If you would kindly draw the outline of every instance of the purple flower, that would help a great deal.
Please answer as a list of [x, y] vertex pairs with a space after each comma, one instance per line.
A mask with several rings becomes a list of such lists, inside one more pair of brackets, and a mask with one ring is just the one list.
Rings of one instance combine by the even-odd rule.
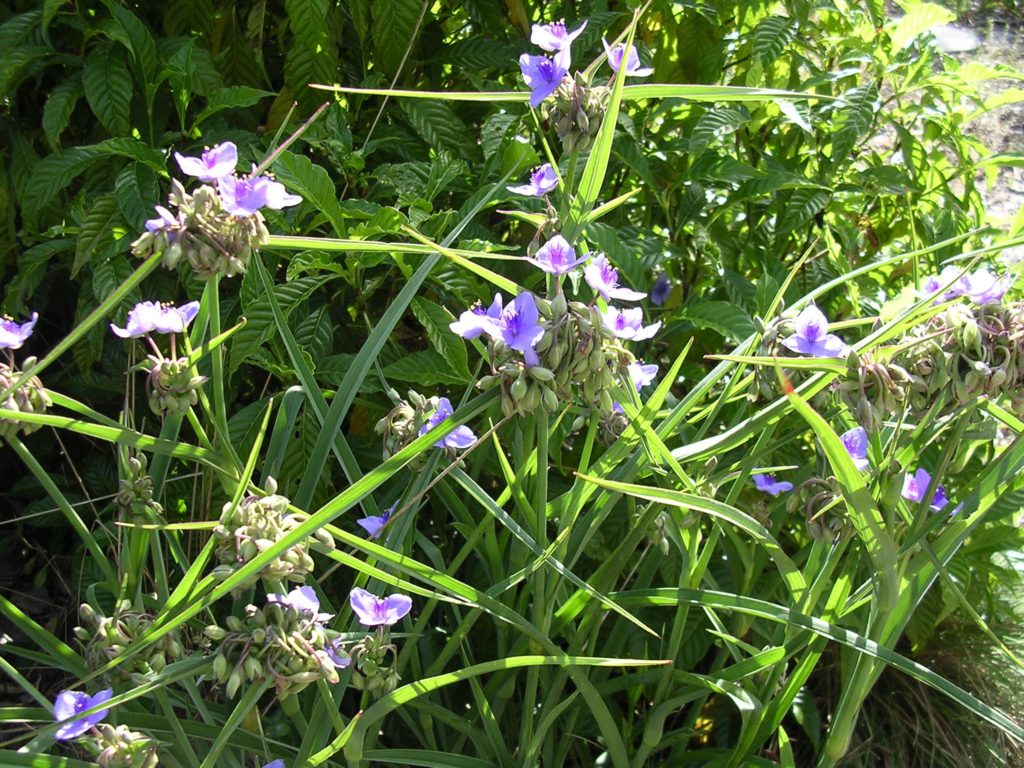
[[153, 219], [147, 220], [145, 224], [146, 229], [151, 233], [179, 228], [182, 224], [181, 220], [173, 215], [166, 207], [159, 205], [155, 207], [158, 217]]
[[544, 329], [538, 324], [539, 316], [534, 295], [525, 290], [517, 296], [513, 302], [504, 308], [499, 317], [497, 331], [505, 345], [512, 349], [523, 353], [526, 364], [531, 367], [540, 363], [534, 347], [544, 334]]
[[631, 381], [639, 394], [643, 387], [653, 382], [658, 372], [659, 368], [657, 364], [647, 364], [637, 361], [628, 365], [627, 370]]
[[786, 347], [795, 352], [816, 357], [826, 357], [830, 358], [841, 357], [846, 353], [847, 345], [837, 336], [827, 333], [828, 325], [828, 320], [818, 308], [812, 305], [805, 308], [795, 320], [796, 330], [794, 334], [780, 342]]
[[224, 208], [233, 215], [241, 217], [253, 215], [264, 207], [278, 210], [285, 207], [296, 205], [302, 202], [301, 196], [289, 194], [281, 183], [266, 176], [260, 176], [240, 178], [229, 176], [221, 180], [218, 188]]
[[286, 768], [284, 761], [280, 759], [277, 759], [263, 766], [263, 768]]
[[315, 623], [323, 623], [332, 618], [333, 614], [319, 612], [320, 605], [318, 597], [312, 587], [302, 586], [292, 590], [286, 595], [272, 593], [267, 595], [267, 602], [289, 608], [301, 614], [309, 614]]
[[670, 295], [673, 287], [671, 280], [665, 272], [661, 272], [656, 279], [654, 284], [651, 290], [650, 297], [652, 303], [657, 306], [663, 305]]
[[203, 152], [200, 158], [184, 156], [176, 152], [175, 157], [182, 172], [205, 182], [220, 180], [232, 175], [235, 171], [237, 163], [237, 148], [233, 142], [225, 142]]
[[500, 293], [496, 293], [490, 307], [485, 310], [479, 303], [461, 314], [459, 320], [450, 323], [449, 327], [456, 334], [466, 339], [473, 339], [486, 332], [493, 337], [498, 335], [498, 326], [502, 313], [502, 298]]
[[32, 333], [38, 318], [38, 313], [33, 312], [29, 320], [21, 324], [14, 322], [13, 319], [6, 317], [0, 319], [0, 349], [19, 349]]
[[[640, 60], [635, 47], [631, 45], [627, 57], [626, 55], [625, 72], [626, 76], [642, 77], [647, 76], [653, 73], [653, 68], [640, 66]], [[624, 58], [625, 44], [620, 44], [611, 49], [606, 39], [601, 38], [608, 58], [608, 63], [614, 72], [618, 72]]]
[[641, 308], [618, 309], [610, 305], [602, 315], [604, 326], [618, 338], [635, 341], [639, 341], [651, 338], [661, 326], [660, 321], [648, 326], [643, 326], [643, 314]]
[[[327, 644], [324, 649], [324, 653], [336, 668], [345, 669], [351, 662], [351, 658], [347, 652], [341, 647], [341, 641], [340, 638]], [[281, 762], [282, 768], [284, 764]]]
[[535, 108], [539, 106], [541, 102], [556, 90], [568, 72], [570, 61], [569, 49], [567, 48], [555, 54], [554, 58], [523, 54], [519, 61], [525, 83], [531, 89], [530, 102], [531, 107]]
[[379, 537], [382, 529], [387, 523], [397, 504], [397, 502], [391, 506], [382, 515], [378, 516], [368, 516], [356, 521], [358, 525], [365, 529], [370, 537], [375, 539]]
[[647, 294], [638, 292], [624, 287], [619, 287], [619, 280], [618, 271], [611, 265], [606, 256], [602, 254], [595, 257], [584, 269], [584, 275], [587, 282], [594, 291], [599, 294], [607, 301], [615, 299], [626, 301], [633, 301], [645, 298]]
[[960, 276], [962, 271], [958, 266], [948, 265], [937, 275], [932, 275], [926, 278], [921, 289], [922, 295], [928, 295], [936, 293], [945, 285], [949, 285], [945, 292], [935, 300], [936, 304], [961, 296], [965, 293], [965, 282], [968, 276]]
[[54, 719], [59, 722], [66, 721], [55, 733], [55, 739], [60, 740], [69, 740], [77, 738], [102, 720], [108, 713], [110, 709], [104, 709], [79, 717], [74, 717], [85, 711], [110, 700], [113, 694], [112, 689], [105, 689], [92, 696], [82, 692], [66, 690], [62, 692], [56, 697], [53, 709]]
[[125, 328], [121, 328], [111, 323], [110, 327], [113, 333], [122, 338], [137, 338], [151, 332], [162, 333], [179, 333], [185, 330], [199, 311], [199, 301], [190, 302], [180, 307], [175, 307], [169, 304], [147, 301], [138, 303], [128, 314]]
[[757, 490], [767, 493], [773, 496], [777, 496], [782, 492], [790, 491], [793, 487], [793, 483], [786, 481], [776, 481], [774, 475], [770, 474], [753, 474], [752, 476]]
[[868, 469], [870, 466], [867, 456], [868, 439], [866, 430], [862, 427], [858, 426], [844, 433], [840, 438], [845, 448], [857, 469], [862, 471]]
[[576, 252], [568, 242], [560, 235], [555, 235], [544, 244], [537, 252], [534, 258], [525, 259], [547, 273], [556, 275], [565, 274], [588, 259], [586, 255], [576, 258]]
[[965, 292], [973, 302], [979, 305], [983, 305], [991, 303], [999, 303], [1009, 287], [1009, 281], [1005, 278], [998, 277], [985, 268], [981, 268], [973, 273], [964, 277], [961, 281]]
[[[926, 470], [920, 468], [912, 475], [906, 473], [901, 494], [904, 499], [920, 504], [924, 499], [931, 481], [931, 476]], [[929, 509], [938, 512], [948, 505], [948, 500], [944, 486], [940, 484], [936, 489]], [[950, 515], [957, 514], [963, 505], [958, 505]]]
[[574, 31], [568, 33], [564, 21], [541, 25], [535, 24], [532, 27], [531, 42], [546, 51], [557, 52], [568, 49], [573, 41], [580, 35], [587, 25], [586, 20]]
[[360, 623], [367, 626], [393, 625], [410, 612], [412, 601], [407, 595], [393, 594], [384, 598], [379, 598], [362, 588], [354, 588], [350, 594], [350, 605], [358, 617]]
[[550, 164], [545, 164], [531, 171], [529, 183], [521, 186], [508, 186], [508, 190], [514, 193], [527, 196], [543, 196], [557, 187], [558, 183], [558, 176]]
[[[465, 425], [461, 425], [442, 439], [435, 443], [435, 447], [446, 447], [456, 449], [464, 449], [473, 445], [477, 439], [474, 433]], [[420, 429], [418, 433], [420, 437], [439, 425], [453, 414], [453, 409], [447, 397], [439, 397], [437, 406], [424, 425]]]

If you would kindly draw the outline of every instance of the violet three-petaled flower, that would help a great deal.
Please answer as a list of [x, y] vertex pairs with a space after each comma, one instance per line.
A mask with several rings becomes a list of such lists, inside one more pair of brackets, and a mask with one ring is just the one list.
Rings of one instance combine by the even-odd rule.
[[350, 604], [360, 623], [366, 626], [392, 626], [409, 613], [413, 601], [407, 596], [399, 594], [393, 594], [383, 598], [377, 597], [363, 588], [354, 588], [350, 594]]
[[[904, 499], [917, 503], [923, 502], [932, 479], [929, 473], [924, 468], [918, 468], [914, 474], [907, 473], [904, 478], [904, 482], [901, 494]], [[936, 488], [930, 506], [931, 511], [940, 511], [947, 506], [949, 501], [944, 487], [940, 483]], [[952, 511], [951, 515], [955, 515], [962, 507], [962, 503]]]
[[498, 336], [498, 327], [502, 313], [502, 297], [500, 293], [496, 293], [492, 304], [486, 310], [480, 303], [461, 313], [459, 319], [449, 324], [450, 330], [465, 339], [474, 339], [485, 333], [492, 336]]
[[368, 534], [371, 538], [378, 539], [383, 528], [388, 522], [397, 505], [397, 501], [381, 515], [377, 516], [370, 516], [357, 520], [357, 524], [367, 531]]
[[292, 590], [286, 595], [272, 593], [267, 595], [267, 603], [275, 604], [290, 608], [300, 614], [308, 614], [316, 623], [321, 624], [332, 618], [334, 614], [321, 613], [319, 599], [311, 586], [301, 586]]
[[69, 740], [77, 738], [102, 720], [110, 710], [106, 708], [80, 717], [76, 716], [96, 706], [104, 704], [112, 698], [113, 689], [104, 689], [92, 696], [82, 692], [66, 690], [56, 696], [53, 708], [54, 719], [59, 722], [66, 721], [55, 733], [55, 739], [60, 740]]
[[552, 166], [546, 163], [533, 170], [530, 175], [529, 183], [517, 186], [507, 186], [508, 190], [514, 193], [527, 196], [539, 197], [545, 195], [557, 187], [558, 183], [558, 178]]
[[539, 313], [534, 295], [528, 291], [524, 291], [502, 310], [497, 327], [499, 337], [506, 346], [523, 354], [526, 365], [532, 367], [539, 364], [539, 358], [534, 348], [544, 334], [544, 328], [539, 325]]
[[618, 338], [626, 340], [639, 341], [651, 338], [661, 326], [660, 321], [647, 326], [643, 326], [643, 314], [640, 308], [619, 309], [610, 305], [601, 316], [606, 328]]
[[38, 313], [34, 311], [27, 322], [19, 324], [10, 318], [0, 318], [0, 349], [19, 349], [31, 335], [38, 319]]
[[[435, 447], [446, 447], [456, 449], [465, 449], [473, 445], [477, 439], [474, 433], [466, 425], [461, 425], [443, 438], [435, 443]], [[453, 415], [453, 409], [448, 397], [439, 397], [437, 406], [428, 418], [426, 423], [421, 427], [418, 433], [420, 437]]]
[[868, 469], [870, 465], [867, 457], [868, 439], [866, 430], [862, 427], [858, 426], [847, 431], [840, 436], [841, 441], [848, 454], [851, 458], [856, 468], [862, 471]]
[[635, 46], [630, 46], [628, 55], [624, 56], [625, 47], [624, 43], [611, 47], [603, 37], [602, 41], [608, 58], [608, 62], [613, 71], [617, 73], [622, 65], [623, 60], [625, 57], [625, 76], [640, 77], [648, 76], [654, 72], [653, 68], [647, 67], [641, 67], [641, 63]]
[[964, 291], [971, 300], [980, 306], [1001, 302], [1009, 286], [1009, 281], [1005, 278], [998, 277], [984, 267], [963, 278], [962, 282]]
[[961, 296], [965, 293], [965, 282], [966, 276], [961, 275], [962, 269], [954, 265], [946, 265], [938, 275], [930, 275], [924, 281], [921, 289], [922, 295], [930, 295], [935, 293], [945, 286], [948, 286], [944, 292], [934, 300], [936, 304]]
[[792, 490], [793, 484], [788, 481], [776, 481], [775, 476], [771, 474], [752, 474], [756, 489], [777, 497], [780, 493]]
[[531, 42], [546, 51], [557, 52], [568, 49], [573, 41], [581, 34], [587, 25], [586, 20], [575, 30], [568, 32], [564, 20], [547, 24], [533, 24], [531, 35]]
[[584, 276], [589, 286], [607, 301], [615, 300], [634, 301], [645, 298], [647, 294], [619, 286], [619, 273], [610, 263], [605, 255], [601, 254], [593, 258], [591, 262], [584, 267]]
[[224, 142], [204, 151], [200, 157], [191, 157], [175, 152], [175, 157], [181, 170], [186, 174], [195, 177], [204, 182], [217, 181], [234, 174], [237, 163], [237, 148], [233, 142]]
[[148, 301], [137, 304], [128, 314], [125, 328], [110, 324], [111, 331], [121, 338], [137, 338], [152, 332], [165, 334], [184, 332], [197, 314], [200, 306], [198, 301], [190, 302], [180, 307]]
[[336, 668], [343, 669], [348, 667], [351, 662], [351, 658], [347, 652], [341, 647], [341, 638], [325, 644], [324, 652], [327, 657]]
[[179, 217], [175, 217], [165, 206], [158, 205], [154, 207], [158, 217], [145, 221], [145, 227], [149, 233], [155, 233], [161, 231], [169, 231], [173, 234], [176, 234], [172, 231], [182, 226], [183, 222]]
[[523, 54], [519, 60], [523, 79], [531, 91], [529, 102], [532, 108], [536, 108], [557, 89], [566, 75], [571, 61], [568, 47], [551, 57]]
[[795, 321], [795, 333], [780, 342], [786, 347], [796, 353], [818, 357], [834, 358], [843, 356], [849, 347], [836, 335], [827, 333], [829, 323], [823, 313], [816, 307], [812, 305], [802, 311]]
[[558, 275], [567, 273], [588, 259], [586, 254], [577, 258], [575, 250], [561, 235], [555, 235], [539, 248], [534, 258], [527, 258], [526, 260], [548, 273]]
[[235, 216], [244, 217], [253, 215], [265, 207], [277, 210], [302, 203], [302, 196], [288, 193], [283, 184], [265, 176], [259, 176], [240, 178], [231, 176], [221, 180], [218, 189], [224, 209]]

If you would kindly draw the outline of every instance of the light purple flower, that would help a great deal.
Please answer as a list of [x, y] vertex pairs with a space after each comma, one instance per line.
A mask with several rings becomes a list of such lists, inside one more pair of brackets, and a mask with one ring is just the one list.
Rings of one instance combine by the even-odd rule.
[[21, 324], [16, 323], [13, 319], [5, 317], [0, 320], [0, 349], [19, 349], [32, 334], [38, 318], [38, 312], [33, 312], [29, 320]]
[[155, 208], [158, 217], [153, 219], [147, 220], [145, 224], [146, 229], [151, 233], [179, 228], [182, 224], [181, 220], [173, 215], [166, 207], [158, 205]]
[[[918, 468], [914, 474], [906, 474], [901, 494], [904, 499], [920, 504], [924, 499], [931, 481], [931, 476], [924, 468]], [[930, 507], [932, 511], [940, 511], [947, 506], [949, 501], [944, 487], [940, 483], [935, 490]], [[962, 507], [961, 503], [950, 514], [955, 515]]]
[[322, 624], [332, 618], [334, 614], [321, 613], [319, 599], [311, 586], [301, 586], [292, 590], [286, 595], [272, 593], [267, 595], [267, 602], [290, 608], [301, 614], [308, 614], [314, 622]]
[[[324, 653], [336, 668], [345, 669], [351, 664], [351, 658], [347, 652], [341, 647], [341, 641], [340, 638], [327, 644], [324, 649]], [[281, 764], [283, 768], [283, 761]]]
[[485, 310], [482, 305], [478, 304], [462, 313], [457, 321], [452, 322], [449, 326], [452, 331], [463, 338], [468, 339], [476, 338], [485, 332], [492, 336], [498, 336], [498, 326], [502, 312], [502, 298], [500, 293], [496, 293], [490, 307]]
[[666, 272], [661, 272], [656, 279], [650, 293], [650, 298], [652, 303], [657, 306], [663, 305], [670, 295], [673, 287], [672, 282]]
[[384, 598], [380, 598], [361, 588], [354, 588], [350, 594], [350, 603], [361, 624], [368, 626], [393, 625], [403, 618], [410, 610], [412, 606], [412, 600], [407, 596], [399, 594], [393, 594]]
[[263, 766], [263, 768], [286, 768], [284, 760], [277, 759]]
[[517, 296], [513, 302], [504, 308], [499, 318], [497, 330], [501, 340], [509, 348], [523, 353], [526, 364], [531, 367], [540, 363], [534, 347], [544, 334], [544, 328], [538, 324], [539, 314], [534, 295], [526, 290]]
[[971, 274], [964, 277], [962, 281], [964, 291], [972, 301], [981, 306], [992, 303], [1000, 303], [1009, 286], [1009, 281], [1005, 278], [998, 277], [985, 268], [981, 268]]
[[569, 272], [587, 259], [586, 254], [576, 259], [576, 252], [568, 242], [560, 235], [555, 235], [544, 244], [537, 252], [534, 258], [525, 259], [547, 273], [557, 275], [564, 274]]
[[[641, 77], [647, 76], [653, 73], [653, 68], [640, 66], [640, 60], [635, 47], [631, 45], [628, 55], [626, 57], [625, 70], [626, 76]], [[608, 62], [613, 71], [617, 73], [622, 63], [624, 56], [625, 44], [623, 43], [611, 48], [606, 40], [602, 37], [602, 41], [608, 58]]]
[[639, 292], [623, 287], [619, 287], [619, 277], [618, 272], [610, 263], [605, 255], [601, 254], [595, 257], [584, 269], [584, 275], [587, 282], [594, 291], [599, 294], [607, 301], [615, 300], [634, 301], [645, 298], [647, 294]]
[[54, 719], [59, 722], [66, 721], [55, 733], [55, 739], [60, 740], [69, 740], [77, 738], [102, 720], [108, 713], [110, 709], [104, 709], [70, 720], [84, 711], [111, 700], [113, 693], [112, 689], [105, 689], [92, 696], [82, 692], [66, 690], [62, 692], [56, 697], [53, 708]]
[[856, 468], [862, 471], [869, 468], [870, 464], [867, 458], [868, 439], [866, 430], [862, 427], [858, 426], [844, 433], [840, 438], [847, 452], [853, 461]]
[[[461, 425], [443, 438], [435, 443], [435, 447], [446, 447], [456, 449], [465, 449], [473, 445], [477, 439], [474, 433], [466, 425]], [[453, 409], [448, 398], [439, 397], [437, 406], [434, 411], [428, 418], [427, 423], [421, 427], [418, 433], [420, 437], [439, 425], [453, 414]]]
[[752, 476], [757, 490], [767, 493], [773, 496], [778, 496], [780, 493], [792, 490], [793, 484], [787, 481], [776, 481], [774, 475], [770, 474], [753, 474]]
[[185, 331], [198, 312], [199, 308], [199, 301], [190, 302], [180, 307], [148, 301], [137, 304], [128, 314], [125, 328], [121, 328], [111, 323], [110, 327], [113, 333], [121, 338], [137, 338], [151, 332], [162, 333], [179, 333]]
[[816, 307], [812, 305], [802, 311], [795, 321], [796, 329], [795, 334], [781, 341], [785, 347], [795, 352], [816, 357], [824, 357], [833, 358], [843, 356], [849, 347], [837, 336], [827, 333], [829, 323], [823, 313]]
[[604, 326], [618, 338], [635, 341], [639, 341], [651, 338], [657, 332], [661, 325], [660, 321], [648, 326], [643, 326], [643, 314], [640, 308], [619, 309], [610, 305], [602, 315]]
[[938, 275], [932, 275], [926, 278], [921, 289], [922, 296], [937, 293], [945, 284], [950, 286], [933, 302], [937, 304], [960, 296], [965, 293], [965, 287], [966, 276], [961, 276], [962, 269], [954, 265], [946, 265]]
[[530, 175], [530, 182], [524, 185], [506, 187], [509, 191], [521, 195], [538, 197], [545, 195], [557, 187], [558, 183], [558, 178], [552, 166], [546, 163], [533, 170]]
[[237, 162], [237, 148], [233, 142], [225, 142], [203, 152], [201, 157], [188, 157], [176, 152], [175, 157], [182, 172], [206, 182], [220, 180], [235, 173]]
[[581, 34], [587, 25], [586, 20], [574, 31], [568, 33], [564, 21], [541, 25], [535, 24], [532, 27], [531, 42], [547, 52], [557, 52], [568, 49], [573, 41]]
[[556, 90], [568, 72], [570, 61], [569, 49], [565, 48], [552, 57], [523, 54], [519, 60], [523, 78], [527, 86], [531, 89], [530, 102], [531, 107], [535, 108]]
[[[657, 364], [646, 364], [639, 361], [628, 364], [627, 370], [630, 380], [636, 389], [637, 393], [641, 391], [643, 387], [653, 382], [658, 372], [659, 368]], [[622, 413], [623, 409], [618, 402], [613, 402], [613, 411]]]
[[241, 178], [230, 176], [220, 180], [218, 190], [225, 210], [233, 215], [241, 217], [253, 215], [264, 207], [277, 210], [302, 203], [302, 196], [289, 194], [282, 184], [266, 176], [258, 176]]
[[392, 513], [397, 505], [397, 502], [387, 509], [381, 516], [368, 516], [356, 521], [358, 525], [365, 529], [370, 537], [375, 539], [379, 537], [382, 529], [388, 522]]

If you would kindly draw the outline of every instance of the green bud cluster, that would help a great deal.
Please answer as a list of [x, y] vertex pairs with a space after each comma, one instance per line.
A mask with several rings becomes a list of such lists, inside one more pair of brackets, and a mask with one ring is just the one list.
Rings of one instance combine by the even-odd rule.
[[160, 358], [150, 355], [152, 366], [149, 371], [148, 382], [149, 386], [148, 399], [151, 410], [156, 414], [162, 416], [166, 414], [179, 415], [184, 414], [198, 402], [198, 391], [207, 378], [196, 374], [187, 356], [175, 359]]
[[575, 301], [569, 303], [561, 292], [551, 300], [537, 298], [536, 302], [546, 332], [534, 348], [540, 358], [540, 365], [529, 367], [524, 366], [521, 353], [511, 350], [499, 341], [491, 340], [489, 344], [492, 372], [477, 383], [483, 391], [500, 385], [502, 395], [502, 408], [505, 415], [528, 414], [541, 407], [551, 413], [578, 401], [603, 417], [613, 413], [613, 392], [628, 385], [627, 366], [635, 361], [634, 355], [606, 328], [597, 308]]
[[96, 727], [100, 734], [95, 743], [99, 751], [96, 761], [97, 768], [155, 768], [159, 763], [154, 740], [141, 733], [132, 731], [125, 725], [114, 726], [107, 724], [101, 724]]
[[132, 243], [133, 254], [140, 258], [146, 258], [155, 253], [162, 253], [164, 266], [173, 270], [184, 257], [200, 279], [207, 279], [218, 274], [228, 277], [245, 272], [254, 249], [267, 242], [269, 234], [262, 215], [258, 212], [248, 216], [237, 216], [225, 211], [215, 188], [207, 185], [201, 186], [190, 196], [178, 180], [172, 178], [169, 204], [180, 222], [178, 226], [144, 233]]
[[[91, 670], [99, 669], [114, 659], [123, 656], [127, 648], [148, 633], [154, 619], [150, 614], [133, 610], [131, 603], [125, 599], [117, 605], [113, 615], [109, 617], [100, 614], [87, 603], [80, 605], [80, 616], [82, 625], [74, 628], [74, 634], [85, 650], [85, 658]], [[161, 671], [167, 664], [184, 658], [185, 650], [177, 632], [173, 631], [164, 635], [142, 653], [115, 668], [111, 675], [118, 679], [140, 684]]]
[[[386, 460], [419, 437], [419, 432], [439, 405], [439, 396], [433, 396], [428, 398], [413, 390], [408, 391], [404, 399], [392, 388], [387, 394], [395, 406], [375, 426], [375, 431], [383, 438], [383, 456]], [[428, 458], [421, 454], [411, 465], [415, 468], [423, 466]], [[445, 449], [453, 460], [456, 453], [453, 449]]]
[[359, 690], [365, 690], [378, 698], [393, 692], [401, 680], [393, 665], [388, 663], [389, 654], [394, 662], [397, 657], [397, 649], [390, 641], [389, 631], [381, 625], [375, 634], [368, 635], [351, 649], [351, 655], [355, 663], [352, 681], [353, 686]]
[[[304, 513], [287, 514], [289, 499], [276, 494], [276, 481], [269, 479], [266, 486], [270, 494], [264, 497], [247, 496], [236, 506], [225, 504], [218, 524], [213, 531], [216, 555], [221, 565], [213, 570], [214, 577], [223, 580], [303, 523], [308, 518]], [[317, 530], [313, 535], [292, 546], [239, 586], [242, 589], [255, 585], [260, 578], [285, 579], [301, 584], [314, 569], [314, 562], [309, 552], [311, 538], [315, 538], [324, 548], [334, 549], [334, 539], [325, 530]]]
[[553, 94], [553, 101], [543, 103], [542, 108], [546, 113], [545, 117], [553, 123], [557, 134], [562, 141], [565, 152], [579, 151], [584, 152], [590, 149], [598, 133], [610, 99], [611, 90], [605, 86], [589, 86], [582, 73], [577, 73], [574, 79], [565, 78]]
[[115, 499], [120, 512], [121, 519], [129, 522], [146, 523], [161, 521], [163, 516], [163, 506], [153, 498], [153, 478], [146, 473], [147, 461], [145, 454], [139, 454], [128, 459], [125, 469], [126, 477], [119, 482], [119, 491]]
[[262, 608], [251, 605], [246, 606], [244, 618], [229, 616], [224, 620], [225, 627], [214, 625], [207, 626], [203, 633], [217, 645], [214, 657], [213, 672], [218, 681], [226, 686], [225, 691], [228, 698], [234, 698], [245, 683], [273, 681], [279, 699], [297, 693], [318, 679], [334, 684], [339, 681], [338, 669], [326, 651], [329, 647], [339, 657], [344, 653], [337, 644], [341, 634], [326, 627], [313, 616], [276, 603], [269, 603]]
[[[34, 375], [26, 379], [3, 399], [2, 404], [3, 409], [23, 413], [44, 413], [52, 402], [39, 378]], [[20, 432], [26, 435], [39, 429], [42, 425], [23, 422], [17, 418], [0, 418], [0, 438], [14, 437]], [[5, 390], [16, 382], [22, 376], [22, 372], [8, 364], [0, 362], [0, 390]], [[31, 367], [36, 360], [33, 356], [24, 361], [25, 367]]]
[[843, 508], [836, 504], [841, 498], [841, 492], [834, 476], [826, 478], [812, 477], [796, 488], [787, 498], [786, 510], [791, 515], [802, 509], [806, 518], [808, 531], [812, 538], [834, 540], [841, 536], [844, 520], [838, 512]]

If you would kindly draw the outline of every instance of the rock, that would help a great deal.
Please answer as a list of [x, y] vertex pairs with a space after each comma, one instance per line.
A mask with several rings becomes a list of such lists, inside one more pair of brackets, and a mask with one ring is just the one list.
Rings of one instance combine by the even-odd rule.
[[934, 36], [940, 50], [946, 53], [958, 53], [971, 51], [980, 47], [982, 41], [975, 33], [965, 28], [950, 24], [941, 24], [933, 27], [929, 30]]

